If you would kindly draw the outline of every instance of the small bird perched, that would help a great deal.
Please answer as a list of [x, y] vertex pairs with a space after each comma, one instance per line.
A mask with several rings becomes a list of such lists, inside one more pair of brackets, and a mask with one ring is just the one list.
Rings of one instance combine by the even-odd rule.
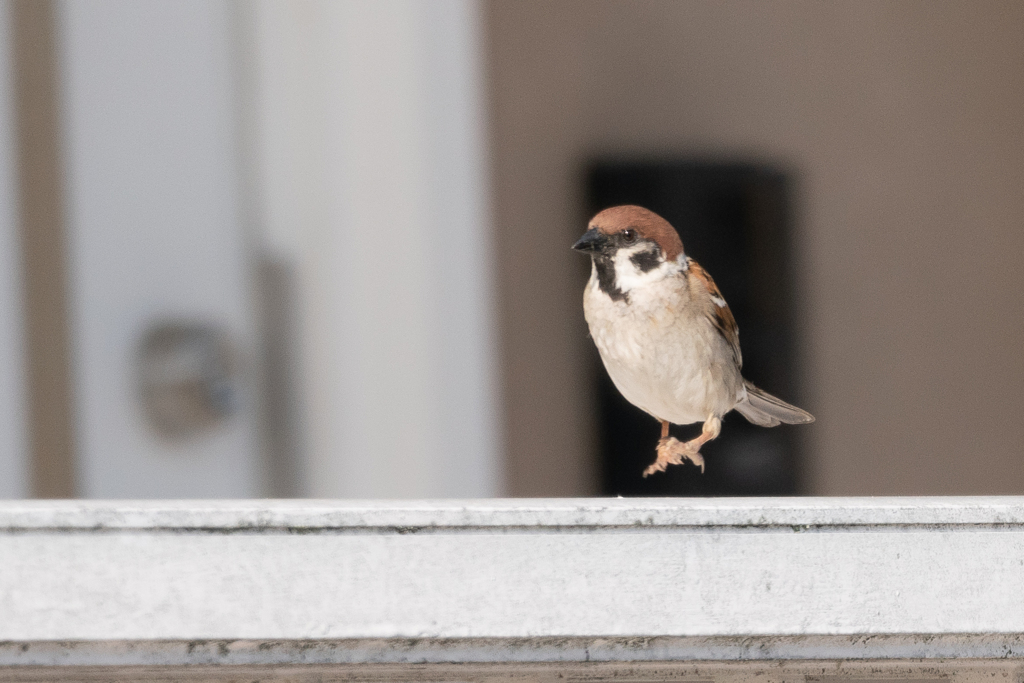
[[[722, 416], [735, 409], [753, 424], [766, 427], [814, 422], [814, 416], [755, 387], [741, 376], [742, 359], [736, 321], [709, 273], [683, 252], [683, 245], [675, 229], [664, 218], [642, 207], [628, 205], [609, 208], [597, 214], [573, 248], [591, 255], [593, 268], [584, 293], [584, 315], [607, 372], [623, 397], [662, 423], [656, 461], [644, 470], [644, 477], [688, 459], [705, 471], [700, 447], [720, 434]], [[669, 436], [669, 424], [689, 424], [703, 421], [702, 435], [685, 443]]]

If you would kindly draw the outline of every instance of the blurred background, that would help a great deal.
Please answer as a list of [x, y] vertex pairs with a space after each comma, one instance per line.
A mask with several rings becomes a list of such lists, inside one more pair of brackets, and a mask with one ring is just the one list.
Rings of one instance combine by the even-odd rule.
[[[563, 0], [0, 0], [0, 497], [441, 497], [625, 495], [1024, 494], [1024, 34], [1024, 4], [1008, 1], [811, 2]], [[689, 254], [709, 268], [737, 316], [749, 378], [817, 416], [813, 426], [756, 429], [730, 414], [720, 440], [706, 447], [707, 475], [687, 465], [645, 481], [636, 476], [653, 454], [658, 424], [621, 400], [604, 374], [583, 322], [581, 298], [590, 263], [569, 248], [595, 210], [622, 202], [643, 203], [673, 221]]]

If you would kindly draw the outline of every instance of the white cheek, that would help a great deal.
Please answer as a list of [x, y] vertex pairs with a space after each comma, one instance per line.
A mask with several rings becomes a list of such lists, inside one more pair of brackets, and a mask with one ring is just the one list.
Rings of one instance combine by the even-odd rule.
[[617, 286], [624, 293], [636, 288], [645, 286], [659, 281], [669, 275], [679, 272], [680, 264], [670, 261], [662, 262], [656, 267], [646, 272], [639, 269], [630, 257], [646, 249], [642, 246], [619, 249], [614, 258], [614, 264]]

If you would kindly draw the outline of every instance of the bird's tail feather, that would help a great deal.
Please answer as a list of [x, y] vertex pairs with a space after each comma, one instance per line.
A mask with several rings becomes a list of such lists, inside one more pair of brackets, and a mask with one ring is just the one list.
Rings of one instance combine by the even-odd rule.
[[815, 418], [811, 414], [761, 390], [748, 381], [744, 380], [744, 386], [746, 390], [746, 398], [734, 408], [750, 422], [759, 426], [774, 427], [781, 423], [792, 424], [806, 424], [814, 422]]

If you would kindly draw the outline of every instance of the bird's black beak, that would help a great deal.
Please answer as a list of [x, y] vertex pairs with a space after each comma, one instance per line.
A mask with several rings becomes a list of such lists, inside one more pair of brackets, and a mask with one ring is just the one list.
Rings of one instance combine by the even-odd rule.
[[602, 250], [606, 244], [608, 239], [605, 235], [601, 233], [595, 228], [591, 228], [584, 233], [579, 240], [576, 241], [572, 248], [578, 251], [585, 252], [594, 252]]

